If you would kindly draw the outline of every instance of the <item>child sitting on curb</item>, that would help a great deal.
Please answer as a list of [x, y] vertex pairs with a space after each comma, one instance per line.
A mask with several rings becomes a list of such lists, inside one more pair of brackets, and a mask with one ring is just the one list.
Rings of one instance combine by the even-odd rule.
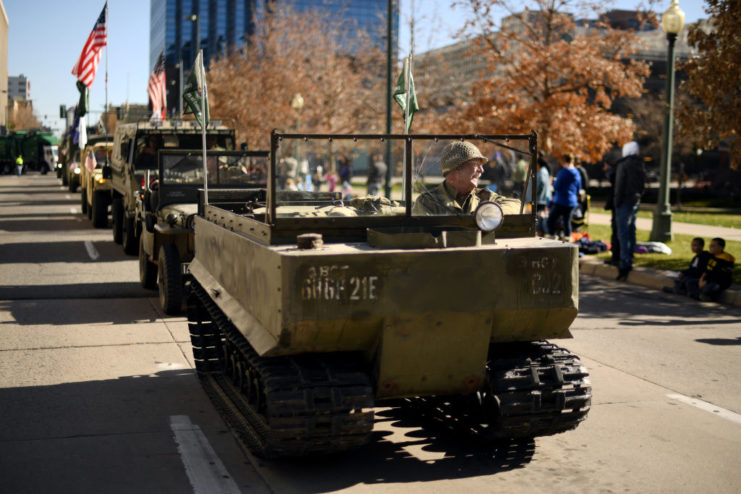
[[691, 282], [688, 287], [688, 292], [691, 297], [704, 301], [714, 301], [718, 299], [724, 290], [728, 288], [732, 283], [733, 275], [733, 267], [735, 260], [734, 256], [724, 251], [725, 245], [725, 240], [721, 238], [712, 238], [709, 248], [709, 251], [712, 255], [708, 262], [704, 272], [696, 284]]
[[704, 239], [697, 237], [691, 241], [691, 250], [695, 255], [692, 259], [688, 268], [679, 272], [673, 287], [664, 287], [664, 291], [668, 293], [674, 293], [683, 295], [687, 294], [690, 283], [696, 285], [702, 275], [705, 271], [708, 261], [711, 257], [710, 252], [704, 250]]

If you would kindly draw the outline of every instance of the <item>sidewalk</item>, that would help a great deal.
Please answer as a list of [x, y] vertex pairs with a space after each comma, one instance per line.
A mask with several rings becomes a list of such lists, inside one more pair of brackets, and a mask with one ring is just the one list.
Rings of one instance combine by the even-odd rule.
[[[741, 241], [741, 229], [673, 222], [672, 227], [673, 232], [708, 238], [721, 237], [727, 240]], [[673, 286], [673, 280], [670, 276], [671, 272], [638, 266], [634, 266], [633, 270], [628, 276], [627, 283], [633, 284], [660, 290], [665, 286]], [[605, 264], [603, 260], [587, 255], [580, 258], [580, 272], [586, 274], [614, 280], [617, 276], [619, 270], [614, 266]], [[724, 292], [719, 302], [725, 304], [741, 308], [741, 285], [735, 284]], [[592, 224], [610, 225], [610, 215], [590, 212], [589, 220]], [[651, 230], [651, 219], [637, 218], [637, 228], [643, 230]]]

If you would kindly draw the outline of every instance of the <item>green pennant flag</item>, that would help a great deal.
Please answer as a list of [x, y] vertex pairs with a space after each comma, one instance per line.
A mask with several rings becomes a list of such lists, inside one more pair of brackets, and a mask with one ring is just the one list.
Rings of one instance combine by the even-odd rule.
[[77, 116], [84, 116], [88, 112], [89, 106], [89, 89], [82, 81], [78, 80], [76, 84], [77, 88], [80, 93], [80, 96], [76, 111]]
[[412, 123], [414, 113], [419, 110], [414, 83], [410, 67], [410, 60], [408, 56], [404, 61], [403, 69], [394, 87], [393, 98], [401, 108], [404, 116], [404, 121], [406, 132], [409, 133]]
[[[193, 114], [202, 127], [207, 126], [210, 119], [207, 89], [204, 66], [203, 65], [202, 50], [200, 50], [195, 60], [183, 92], [184, 108], [184, 113], [189, 113]], [[205, 105], [205, 120], [203, 117], [204, 112], [203, 108]]]

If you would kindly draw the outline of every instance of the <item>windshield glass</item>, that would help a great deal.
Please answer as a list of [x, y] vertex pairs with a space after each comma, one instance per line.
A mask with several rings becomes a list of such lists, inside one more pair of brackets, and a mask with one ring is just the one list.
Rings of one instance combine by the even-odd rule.
[[[232, 152], [210, 152], [207, 156], [208, 178], [208, 185], [221, 186], [229, 185], [236, 186], [252, 185], [266, 187], [267, 182], [267, 156], [252, 156], [248, 153]], [[182, 185], [203, 187], [204, 183], [203, 177], [204, 173], [202, 151], [168, 151], [160, 153], [162, 172], [159, 178], [162, 185]]]
[[[276, 217], [404, 215], [409, 211], [412, 216], [452, 216], [471, 215], [480, 203], [490, 200], [499, 203], [505, 214], [520, 214], [527, 178], [532, 161], [529, 149], [529, 136], [490, 137], [422, 136], [293, 136], [278, 136], [275, 140], [275, 186], [278, 191], [275, 198]], [[411, 157], [411, 166], [406, 165], [407, 156]]]

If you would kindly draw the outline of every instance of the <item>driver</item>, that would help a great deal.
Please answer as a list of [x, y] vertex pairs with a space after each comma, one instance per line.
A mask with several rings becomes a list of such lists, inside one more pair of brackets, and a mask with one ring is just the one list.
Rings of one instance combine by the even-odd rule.
[[474, 213], [480, 202], [487, 201], [495, 202], [501, 206], [504, 214], [519, 214], [521, 207], [520, 201], [497, 194], [486, 188], [477, 187], [479, 178], [483, 172], [483, 167], [488, 161], [474, 144], [466, 141], [453, 141], [442, 150], [441, 163], [444, 179], [442, 183], [430, 191], [425, 192], [418, 197], [413, 206], [413, 215], [458, 215]]

